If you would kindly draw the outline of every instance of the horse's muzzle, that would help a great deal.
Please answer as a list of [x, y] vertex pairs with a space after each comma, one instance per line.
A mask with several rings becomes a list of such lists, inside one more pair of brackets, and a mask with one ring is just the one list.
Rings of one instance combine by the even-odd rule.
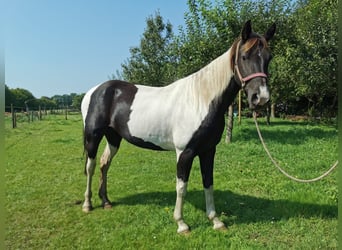
[[265, 105], [269, 100], [270, 95], [267, 87], [265, 86], [260, 86], [257, 92], [251, 95], [250, 98], [249, 103], [250, 109], [255, 109], [256, 107]]

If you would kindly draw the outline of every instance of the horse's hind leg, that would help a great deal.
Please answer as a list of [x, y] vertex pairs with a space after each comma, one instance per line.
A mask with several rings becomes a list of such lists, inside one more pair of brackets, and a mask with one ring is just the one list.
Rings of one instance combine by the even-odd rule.
[[89, 133], [85, 132], [84, 137], [85, 135], [85, 145], [84, 145], [87, 156], [85, 171], [85, 172], [87, 176], [87, 185], [85, 193], [85, 200], [82, 208], [84, 212], [88, 212], [92, 210], [92, 201], [91, 203], [92, 193], [91, 189], [92, 183], [92, 177], [93, 177], [96, 164], [96, 156], [99, 144], [103, 136], [103, 134], [99, 133]]
[[107, 173], [111, 163], [112, 158], [114, 157], [118, 150], [120, 145], [121, 139], [121, 138], [116, 132], [112, 131], [111, 132], [111, 133], [106, 135], [107, 140], [107, 144], [105, 149], [101, 157], [100, 162], [100, 171], [101, 169], [100, 179], [99, 196], [102, 201], [102, 205], [105, 209], [110, 207], [111, 209], [112, 205], [107, 195]]
[[86, 190], [84, 196], [85, 196], [85, 200], [83, 204], [82, 209], [84, 212], [88, 212], [92, 210], [93, 209], [91, 200], [92, 196], [91, 186], [92, 184], [92, 176], [93, 176], [96, 163], [96, 159], [94, 158], [87, 157], [86, 163], [86, 167], [85, 171], [87, 176], [87, 185]]

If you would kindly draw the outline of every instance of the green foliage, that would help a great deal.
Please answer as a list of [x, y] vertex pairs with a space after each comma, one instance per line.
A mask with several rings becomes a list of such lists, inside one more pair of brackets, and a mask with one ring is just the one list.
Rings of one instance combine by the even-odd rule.
[[142, 37], [140, 47], [131, 48], [131, 57], [126, 64], [123, 64], [123, 79], [140, 83], [157, 82], [157, 85], [162, 85], [195, 72], [226, 51], [238, 36], [245, 21], [251, 19], [255, 31], [259, 33], [265, 32], [274, 21], [277, 26], [277, 32], [270, 44], [274, 58], [270, 65], [270, 82], [272, 93], [272, 102], [287, 107], [287, 112], [294, 114], [307, 114], [317, 116], [336, 116], [337, 104], [337, 0], [312, 0], [304, 1], [278, 0], [258, 1], [232, 0], [221, 1], [199, 0], [187, 0], [188, 10], [184, 15], [185, 25], [179, 28], [179, 34], [168, 36], [162, 21], [156, 22], [162, 19], [159, 13], [153, 18], [147, 19], [147, 27]]
[[297, 95], [306, 97], [312, 105], [319, 106], [326, 99], [331, 99], [330, 105], [336, 105], [337, 99], [337, 24], [338, 17], [337, 14], [337, 0], [311, 0], [295, 13], [294, 18], [298, 20], [295, 24], [297, 41], [295, 50], [298, 57], [293, 67], [297, 68], [295, 86]]
[[289, 17], [286, 24], [285, 29], [279, 30], [276, 37], [283, 36], [279, 41], [279, 45], [273, 51], [275, 57], [271, 64], [271, 68], [272, 76], [271, 81], [272, 95], [274, 102], [278, 102], [286, 103], [293, 106], [298, 105], [299, 100], [306, 99], [306, 114], [316, 116], [336, 116], [337, 108], [337, 1], [320, 1], [313, 0], [307, 1], [299, 2]]
[[76, 108], [74, 109], [81, 110], [81, 102], [84, 94], [78, 94], [74, 93], [61, 95], [55, 95], [51, 98], [49, 97], [43, 96], [39, 99], [35, 98], [31, 92], [25, 89], [18, 88], [16, 89], [11, 89], [5, 84], [5, 107], [6, 111], [10, 111], [10, 106], [13, 105], [16, 110], [26, 111], [27, 109], [32, 110], [38, 110], [39, 106], [44, 109], [64, 108], [65, 106]]
[[83, 98], [85, 94], [84, 93], [82, 94], [75, 94], [72, 99], [72, 103], [71, 106], [79, 110], [81, 110], [81, 103]]
[[[241, 126], [234, 126], [235, 143], [227, 145], [223, 141], [218, 145], [214, 172], [216, 210], [229, 229], [225, 232], [215, 232], [205, 215], [205, 204], [198, 159], [194, 160], [183, 215], [193, 230], [189, 236], [181, 236], [176, 233], [177, 226], [173, 220], [173, 211], [176, 197], [175, 186], [176, 165], [174, 152], [158, 152], [140, 149], [124, 142], [113, 162], [108, 174], [108, 193], [114, 204], [113, 209], [104, 211], [100, 206], [101, 202], [97, 195], [99, 169], [97, 165], [93, 187], [94, 211], [85, 215], [81, 209], [86, 182], [82, 142], [82, 120], [80, 115], [70, 115], [67, 120], [60, 116], [47, 116], [43, 121], [23, 124], [12, 130], [10, 119], [5, 118], [5, 142], [6, 162], [4, 171], [6, 220], [5, 229], [5, 249], [290, 249], [337, 249], [337, 171], [321, 181], [311, 184], [301, 184], [290, 181], [277, 171], [267, 157], [258, 139], [252, 120], [243, 118]], [[305, 122], [294, 122], [275, 119], [271, 126], [261, 125], [266, 142], [274, 156], [286, 170], [298, 177], [309, 178], [323, 172], [337, 157], [337, 132], [335, 127]]]
[[5, 84], [5, 96], [6, 94], [5, 102], [5, 106], [9, 106], [12, 104], [17, 107], [22, 107], [23, 109], [26, 108], [27, 105], [31, 104], [35, 104], [35, 102], [36, 98], [33, 96], [31, 92], [25, 89], [19, 88], [13, 89], [9, 89]]
[[[270, 84], [272, 102], [276, 104], [278, 114], [304, 114], [312, 116], [333, 117], [337, 116], [337, 19], [337, 0], [308, 0], [304, 1], [278, 0], [227, 0], [223, 1], [199, 0], [187, 0], [188, 10], [184, 15], [185, 23], [184, 27], [179, 27], [179, 33], [175, 36], [171, 23], [165, 22], [159, 11], [146, 19], [146, 27], [142, 35], [139, 46], [130, 48], [131, 57], [122, 64], [122, 72], [118, 71], [113, 77], [137, 83], [155, 86], [163, 86], [183, 77], [195, 72], [226, 51], [240, 34], [241, 28], [246, 20], [252, 20], [254, 30], [259, 33], [265, 32], [274, 21], [277, 26], [276, 36], [270, 42], [271, 49], [274, 57], [270, 65]], [[29, 91], [22, 89], [11, 90], [6, 85], [5, 90], [6, 97], [5, 104], [7, 108], [12, 104], [24, 110], [28, 104], [31, 109], [39, 106], [60, 107], [67, 105], [79, 109], [83, 95], [74, 94], [36, 99]]]
[[11, 91], [8, 87], [9, 86], [5, 85], [5, 106], [10, 106], [14, 99], [13, 95]]
[[131, 56], [126, 62], [122, 64], [122, 77], [131, 82], [140, 83], [155, 86], [162, 86], [167, 84], [174, 80], [173, 71], [169, 69], [169, 65], [172, 61], [172, 57], [169, 53], [168, 49], [173, 35], [172, 26], [169, 22], [165, 23], [159, 12], [156, 12], [154, 17], [151, 16], [146, 19], [146, 24], [147, 26], [143, 34], [140, 42], [140, 46], [131, 48], [130, 50]]
[[39, 106], [40, 104], [42, 108], [57, 108], [57, 104], [55, 100], [51, 98], [43, 96], [43, 97], [40, 98], [38, 102], [39, 102]]

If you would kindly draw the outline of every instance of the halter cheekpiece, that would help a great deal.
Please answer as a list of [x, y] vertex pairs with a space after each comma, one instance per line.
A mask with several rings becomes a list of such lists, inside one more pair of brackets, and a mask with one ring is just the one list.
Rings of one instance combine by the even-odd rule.
[[258, 77], [262, 77], [267, 79], [267, 75], [265, 73], [261, 72], [259, 72], [253, 73], [245, 77], [242, 77], [242, 76], [239, 69], [238, 65], [238, 61], [239, 49], [241, 40], [240, 40], [237, 45], [236, 48], [234, 64], [234, 68], [241, 83], [242, 88], [244, 88], [247, 82], [253, 79]]

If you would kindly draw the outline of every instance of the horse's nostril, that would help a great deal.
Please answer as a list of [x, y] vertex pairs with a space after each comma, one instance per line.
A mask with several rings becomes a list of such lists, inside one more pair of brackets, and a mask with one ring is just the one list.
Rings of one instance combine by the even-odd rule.
[[251, 100], [254, 105], [257, 105], [259, 102], [259, 96], [256, 92], [254, 95], [253, 93]]

